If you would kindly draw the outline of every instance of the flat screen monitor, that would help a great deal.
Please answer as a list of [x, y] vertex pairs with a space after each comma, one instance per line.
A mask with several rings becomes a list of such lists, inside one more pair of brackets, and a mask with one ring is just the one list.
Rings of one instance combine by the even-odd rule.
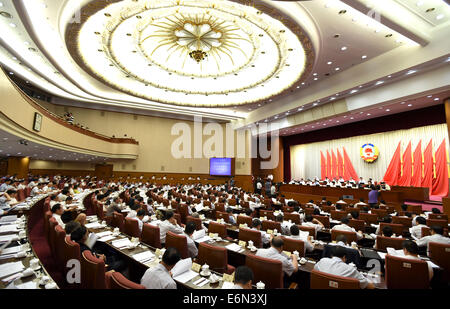
[[232, 174], [232, 159], [230, 158], [210, 158], [210, 175], [213, 176], [231, 176]]

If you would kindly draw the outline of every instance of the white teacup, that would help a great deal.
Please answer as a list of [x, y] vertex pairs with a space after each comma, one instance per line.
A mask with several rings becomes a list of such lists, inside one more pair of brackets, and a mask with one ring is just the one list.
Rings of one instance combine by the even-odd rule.
[[258, 289], [265, 289], [265, 284], [262, 282], [260, 281], [256, 284], [257, 288]]
[[273, 230], [274, 235], [276, 235], [278, 232], [278, 230], [276, 229]]
[[204, 275], [208, 275], [210, 274], [209, 265], [205, 264], [202, 266], [202, 272]]
[[38, 267], [39, 267], [39, 259], [35, 258], [34, 257], [31, 261], [30, 259], [30, 268], [34, 269]]
[[52, 282], [49, 283], [48, 282], [45, 286], [45, 289], [56, 289], [57, 287], [56, 283]]
[[299, 252], [298, 251], [294, 251], [293, 253], [298, 259], [299, 255]]
[[50, 281], [50, 277], [48, 276], [44, 276], [40, 279], [39, 283], [40, 285], [44, 285], [48, 283]]
[[26, 255], [26, 251], [21, 251], [15, 254], [15, 258], [21, 258], [26, 257], [27, 253]]
[[20, 237], [18, 238], [25, 238], [26, 236], [26, 231], [22, 230], [24, 231], [20, 231], [18, 236]]
[[248, 243], [248, 247], [251, 248], [252, 248], [254, 244], [253, 241], [249, 240]]
[[22, 277], [28, 277], [34, 274], [34, 273], [33, 269], [29, 268], [28, 268], [22, 272]]

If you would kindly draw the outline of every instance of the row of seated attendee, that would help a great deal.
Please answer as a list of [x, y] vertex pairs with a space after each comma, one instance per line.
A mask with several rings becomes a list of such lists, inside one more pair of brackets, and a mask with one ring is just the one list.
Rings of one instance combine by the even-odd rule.
[[[185, 236], [189, 256], [195, 258], [199, 253], [192, 235], [198, 229], [206, 229], [198, 213], [205, 206], [209, 206], [216, 218], [225, 218], [229, 224], [239, 225], [243, 217], [247, 217], [248, 228], [260, 233], [261, 247], [255, 255], [282, 261], [286, 287], [290, 282], [290, 277], [298, 271], [297, 259], [292, 254], [290, 258], [283, 253], [284, 239], [288, 238], [300, 240], [304, 243], [302, 255], [314, 250], [313, 242], [318, 232], [328, 230], [330, 218], [337, 212], [347, 211], [329, 232], [338, 231], [354, 233], [355, 241], [362, 240], [368, 228], [376, 228], [364, 221], [362, 228], [356, 229], [350, 225], [364, 214], [374, 215], [381, 205], [368, 205], [362, 201], [355, 205], [347, 204], [341, 199], [334, 204], [324, 199], [316, 204], [313, 200], [303, 205], [292, 200], [288, 200], [280, 196], [267, 202], [262, 196], [248, 192], [236, 187], [215, 186], [198, 184], [194, 185], [160, 186], [155, 184], [99, 183], [85, 179], [82, 187], [101, 187], [95, 198], [95, 204], [100, 206], [102, 211], [99, 217], [105, 216], [107, 222], [113, 223], [115, 217], [122, 216], [123, 211], [127, 210], [128, 214], [124, 221], [137, 223], [137, 235], [129, 235], [140, 237], [147, 225], [157, 226], [159, 230], [159, 240], [162, 246], [166, 246], [166, 236], [171, 233]], [[426, 224], [428, 219], [438, 214], [438, 210], [417, 214], [408, 212], [408, 205], [402, 205], [401, 210], [383, 217], [374, 234], [376, 239], [375, 246], [379, 246], [378, 237], [406, 236], [408, 230], [401, 225], [402, 230], [396, 236], [392, 229], [392, 219], [401, 217], [410, 221], [411, 240], [402, 237], [399, 249], [403, 249], [405, 255], [412, 256], [420, 251], [414, 247], [428, 247], [429, 243], [450, 244], [450, 239], [444, 235], [444, 227], [432, 225], [430, 230]], [[80, 245], [86, 243], [89, 234], [84, 226], [86, 219], [85, 214], [74, 214], [71, 204], [73, 193], [67, 188], [75, 186], [70, 179], [69, 186], [63, 185], [60, 192], [51, 196], [49, 202], [53, 216], [59, 225], [66, 229], [66, 234], [85, 249], [107, 261], [108, 269], [116, 269], [127, 275], [126, 268], [113, 252], [106, 249]], [[270, 220], [265, 220], [264, 215], [271, 215], [271, 219], [280, 227], [277, 233], [268, 233], [267, 227]], [[335, 247], [349, 248], [350, 241], [338, 233]], [[343, 258], [333, 247], [316, 265], [330, 256]], [[431, 235], [423, 235], [422, 231], [423, 225], [428, 229]], [[324, 224], [323, 218], [328, 218], [328, 224]], [[310, 233], [306, 228], [313, 228], [314, 232]], [[159, 210], [164, 206], [172, 209]], [[211, 220], [209, 228], [216, 223]], [[223, 215], [218, 209], [226, 210]], [[360, 287], [372, 287], [368, 284]], [[241, 210], [235, 207], [241, 205]], [[303, 235], [307, 230], [308, 236]], [[237, 215], [232, 212], [242, 213]]]

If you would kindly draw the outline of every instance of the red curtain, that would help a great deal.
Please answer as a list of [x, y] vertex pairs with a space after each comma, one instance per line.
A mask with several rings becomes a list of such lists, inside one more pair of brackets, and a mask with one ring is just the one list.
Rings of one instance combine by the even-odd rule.
[[409, 186], [411, 185], [412, 171], [412, 156], [411, 141], [410, 141], [403, 155], [403, 163], [402, 174], [398, 182], [400, 186]]
[[385, 174], [383, 179], [388, 185], [393, 186], [397, 185], [401, 170], [401, 143], [399, 142], [398, 146], [393, 156]]
[[327, 149], [327, 164], [326, 173], [326, 177], [331, 178], [332, 178], [331, 167], [331, 157], [329, 152]]
[[418, 145], [417, 145], [413, 155], [413, 168], [412, 173], [411, 186], [417, 187], [421, 187], [422, 179], [422, 152], [421, 141], [419, 141]]
[[337, 150], [338, 166], [338, 177], [342, 177], [344, 176], [343, 173], [343, 158], [340, 151], [339, 150], [338, 148]]
[[446, 143], [445, 138], [437, 150], [435, 154], [435, 163], [436, 177], [433, 181], [432, 188], [432, 195], [443, 196], [447, 196], [449, 183], [448, 178], [447, 153], [446, 148]]
[[327, 166], [326, 161], [325, 155], [324, 157], [322, 150], [320, 153], [321, 157], [321, 178], [322, 180], [325, 179], [326, 175], [326, 170]]
[[431, 195], [432, 190], [433, 170], [433, 158], [432, 141], [431, 139], [425, 150], [423, 156], [423, 168], [422, 187], [428, 187], [430, 195]]
[[358, 176], [348, 155], [345, 148], [343, 148], [344, 161], [343, 170], [343, 176], [345, 180], [350, 180], [350, 178], [353, 178], [353, 180], [357, 181], [359, 177]]
[[337, 159], [336, 155], [332, 149], [332, 174], [333, 178], [337, 178], [338, 177], [337, 173], [338, 175], [338, 168]]

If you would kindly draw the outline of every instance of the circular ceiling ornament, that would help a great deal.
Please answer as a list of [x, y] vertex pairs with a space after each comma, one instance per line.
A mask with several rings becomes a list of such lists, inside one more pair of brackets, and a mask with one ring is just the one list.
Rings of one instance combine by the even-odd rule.
[[262, 102], [295, 88], [311, 69], [314, 61], [314, 52], [310, 41], [298, 24], [265, 3], [256, 1], [253, 8], [233, 1], [201, 0], [163, 0], [133, 1], [95, 0], [82, 9], [82, 23], [69, 25], [66, 34], [66, 42], [72, 55], [79, 65], [93, 76], [114, 88], [132, 95], [154, 101], [168, 104], [203, 107], [223, 107]]

